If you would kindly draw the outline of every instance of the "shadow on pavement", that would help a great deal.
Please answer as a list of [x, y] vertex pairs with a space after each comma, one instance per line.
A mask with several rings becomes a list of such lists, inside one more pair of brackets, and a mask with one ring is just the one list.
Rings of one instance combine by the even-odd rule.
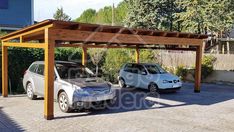
[[[234, 99], [234, 88], [230, 86], [217, 85], [209, 84], [203, 84], [202, 88], [201, 89], [201, 93], [194, 93], [193, 90], [193, 86], [195, 85], [191, 84], [185, 83], [180, 91], [178, 91], [174, 93], [168, 93], [162, 92], [154, 96], [150, 95], [149, 96], [149, 91], [140, 89], [132, 88], [116, 89], [117, 93], [117, 100], [115, 104], [111, 106], [107, 109], [97, 110], [90, 110], [84, 114], [81, 115], [82, 111], [75, 112], [71, 113], [72, 115], [68, 114], [67, 116], [55, 117], [55, 119], [59, 119], [76, 117], [93, 115], [104, 114], [110, 114], [127, 112], [153, 109], [157, 109], [173, 107], [177, 107], [189, 105], [211, 105], [229, 100]], [[73, 115], [77, 113], [79, 115]]]
[[13, 132], [22, 132], [25, 130], [19, 125], [18, 125], [16, 121], [13, 121], [15, 120], [9, 117], [11, 116], [9, 116], [4, 112], [2, 107], [0, 107], [0, 131], [3, 132], [10, 132], [8, 131]]

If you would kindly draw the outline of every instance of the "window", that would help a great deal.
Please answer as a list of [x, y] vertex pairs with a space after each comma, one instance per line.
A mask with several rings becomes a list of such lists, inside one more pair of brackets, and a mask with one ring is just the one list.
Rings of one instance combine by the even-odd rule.
[[36, 70], [37, 64], [33, 64], [29, 69], [30, 72], [34, 72], [35, 74]]
[[56, 66], [56, 68], [60, 77], [60, 78], [65, 79], [83, 78], [93, 77], [94, 76], [93, 73], [90, 72], [92, 71], [87, 68], [81, 65], [69, 63], [57, 63]]
[[133, 64], [126, 64], [125, 69], [124, 67], [124, 71], [128, 72], [132, 72], [132, 70]]
[[44, 75], [44, 65], [43, 64], [39, 64], [37, 70], [37, 74], [42, 75]]
[[158, 65], [147, 65], [145, 66], [149, 73], [152, 74], [161, 74], [166, 73], [166, 71]]
[[145, 68], [141, 65], [135, 64], [127, 64], [124, 69], [124, 71], [133, 73], [138, 74], [142, 74], [142, 72], [145, 72], [146, 74], [146, 72]]
[[135, 67], [137, 71], [138, 74], [142, 74], [143, 72], [146, 73], [146, 72], [145, 68], [141, 65], [136, 65]]
[[0, 9], [8, 9], [8, 0], [0, 0]]

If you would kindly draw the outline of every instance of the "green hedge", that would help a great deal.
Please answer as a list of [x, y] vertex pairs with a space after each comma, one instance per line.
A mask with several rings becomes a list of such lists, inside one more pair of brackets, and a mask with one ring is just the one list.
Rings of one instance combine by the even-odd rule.
[[[44, 60], [44, 50], [40, 49], [36, 49], [18, 48], [9, 48], [8, 51], [8, 65], [9, 63], [8, 69], [9, 81], [11, 82], [9, 86], [9, 91], [11, 91], [11, 95], [12, 94], [21, 93], [25, 92], [24, 91], [22, 84], [22, 78], [26, 69], [30, 66], [31, 63], [35, 61], [39, 61]], [[59, 48], [55, 50], [55, 60], [73, 61], [77, 62], [81, 62], [81, 55], [82, 57], [81, 51], [80, 49], [64, 48]], [[89, 63], [87, 64], [92, 67], [93, 65]], [[1, 62], [3, 61], [0, 61], [0, 65], [1, 67]], [[1, 78], [0, 78], [1, 80], [3, 79]], [[1, 83], [3, 82], [1, 81], [0, 81]], [[10, 89], [11, 86], [11, 90]]]

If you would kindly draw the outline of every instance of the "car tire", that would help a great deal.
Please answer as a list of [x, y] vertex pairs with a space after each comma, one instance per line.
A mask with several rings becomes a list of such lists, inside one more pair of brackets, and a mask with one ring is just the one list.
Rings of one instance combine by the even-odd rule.
[[59, 107], [62, 112], [68, 113], [72, 110], [71, 109], [69, 106], [69, 100], [67, 94], [65, 92], [61, 92], [59, 95], [58, 101]]
[[35, 100], [37, 97], [38, 96], [34, 94], [32, 84], [30, 81], [26, 86], [27, 97], [31, 100]]
[[148, 88], [150, 92], [150, 94], [153, 94], [154, 95], [158, 93], [158, 88], [157, 84], [153, 83], [150, 83]]
[[120, 88], [126, 88], [126, 84], [123, 78], [119, 78], [119, 83], [118, 81]]

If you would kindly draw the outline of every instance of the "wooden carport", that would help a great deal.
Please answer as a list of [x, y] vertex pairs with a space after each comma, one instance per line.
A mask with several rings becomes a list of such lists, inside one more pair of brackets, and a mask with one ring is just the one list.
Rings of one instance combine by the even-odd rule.
[[196, 53], [195, 85], [194, 90], [196, 92], [200, 92], [201, 70], [202, 51], [204, 43], [204, 39], [206, 39], [207, 35], [173, 32], [167, 32], [154, 30], [136, 29], [131, 29], [123, 27], [80, 23], [74, 22], [68, 22], [53, 20], [46, 20], [36, 24], [20, 30], [14, 32], [4, 36], [1, 38], [2, 42], [2, 93], [3, 97], [8, 97], [8, 57], [7, 48], [10, 47], [41, 48], [44, 49], [45, 72], [45, 76], [44, 117], [49, 120], [54, 118], [54, 104], [53, 100], [54, 96], [54, 72], [50, 72], [54, 70], [54, 48], [59, 47], [81, 47], [83, 52], [82, 57], [82, 64], [85, 65], [87, 61], [87, 48], [132, 48], [136, 50], [136, 62], [139, 63], [139, 49], [155, 49], [176, 50], [195, 51]]

